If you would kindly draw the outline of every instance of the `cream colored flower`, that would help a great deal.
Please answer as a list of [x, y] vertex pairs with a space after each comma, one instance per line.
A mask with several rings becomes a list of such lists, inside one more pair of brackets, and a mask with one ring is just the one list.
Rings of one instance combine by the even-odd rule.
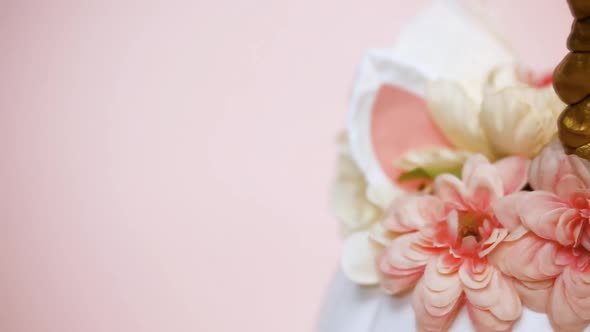
[[490, 149], [496, 158], [512, 155], [519, 155], [531, 158], [535, 157], [547, 143], [551, 141], [555, 135], [557, 128], [556, 124], [558, 116], [565, 106], [557, 96], [552, 87], [540, 89], [529, 87], [510, 87], [487, 95], [483, 101], [479, 117], [482, 129], [488, 139]]
[[[401, 157], [396, 163], [406, 170], [429, 167], [434, 168], [449, 167], [450, 164], [463, 162], [470, 153], [481, 153], [493, 160], [511, 155], [518, 155], [530, 158], [535, 157], [547, 143], [551, 141], [555, 135], [557, 118], [565, 106], [558, 98], [552, 87], [539, 88], [531, 86], [518, 80], [516, 71], [510, 68], [492, 71], [483, 85], [479, 85], [479, 94], [472, 93], [475, 82], [433, 81], [428, 84], [426, 97], [433, 119], [445, 136], [457, 150], [438, 149], [414, 150]], [[469, 91], [465, 86], [470, 85]]]
[[351, 158], [346, 137], [343, 133], [338, 140], [339, 155], [337, 163], [337, 176], [332, 189], [332, 197], [331, 202], [332, 208], [336, 216], [340, 220], [342, 232], [345, 236], [351, 233], [364, 229], [368, 227], [381, 217], [382, 213], [381, 209], [376, 205], [370, 202], [367, 197], [367, 183], [364, 176]]
[[376, 186], [369, 186], [365, 177], [351, 158], [346, 135], [341, 134], [338, 141], [339, 149], [337, 177], [332, 189], [331, 205], [334, 212], [340, 221], [343, 234], [345, 238], [341, 262], [343, 272], [354, 282], [365, 285], [373, 285], [378, 283], [378, 275], [374, 260], [379, 250], [389, 243], [392, 234], [384, 230], [379, 222], [383, 215], [385, 209], [396, 193], [386, 189], [381, 189]]

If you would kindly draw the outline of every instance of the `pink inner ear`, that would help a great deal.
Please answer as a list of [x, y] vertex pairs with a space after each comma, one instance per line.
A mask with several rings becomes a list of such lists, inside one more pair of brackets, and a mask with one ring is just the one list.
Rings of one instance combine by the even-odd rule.
[[451, 147], [451, 145], [442, 134], [431, 118], [426, 103], [423, 98], [419, 97], [412, 93], [390, 85], [382, 85], [379, 90], [372, 111], [371, 133], [373, 146], [378, 162], [386, 175], [395, 182], [401, 173], [393, 164], [401, 155], [411, 149], [436, 146], [445, 147]]

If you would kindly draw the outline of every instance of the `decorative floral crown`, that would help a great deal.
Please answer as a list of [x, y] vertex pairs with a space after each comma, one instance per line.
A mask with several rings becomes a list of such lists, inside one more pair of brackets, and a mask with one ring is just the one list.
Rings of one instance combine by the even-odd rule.
[[345, 240], [341, 264], [344, 274], [360, 285], [380, 285], [385, 291], [394, 295], [411, 291], [418, 330], [444, 332], [450, 325], [460, 307], [465, 306], [477, 331], [509, 330], [521, 315], [523, 306], [547, 314], [554, 328], [560, 331], [579, 331], [590, 323], [590, 163], [584, 158], [590, 158], [590, 54], [590, 24], [590, 0], [567, 0], [576, 19], [568, 45], [571, 52], [558, 67], [553, 77], [555, 92], [550, 77], [536, 77], [517, 68], [512, 55], [474, 12], [457, 2], [446, 2], [427, 11], [405, 30], [395, 49], [370, 51], [361, 65], [353, 92], [347, 132], [339, 138], [339, 170], [333, 193], [333, 208], [341, 223]]

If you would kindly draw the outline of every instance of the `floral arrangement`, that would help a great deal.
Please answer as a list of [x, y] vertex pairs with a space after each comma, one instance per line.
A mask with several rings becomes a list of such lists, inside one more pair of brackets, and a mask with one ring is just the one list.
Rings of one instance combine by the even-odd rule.
[[[520, 317], [524, 307], [547, 314], [556, 331], [580, 331], [590, 324], [590, 162], [563, 146], [557, 138], [559, 116], [565, 106], [551, 85], [551, 76], [536, 77], [514, 65], [498, 66], [502, 53], [497, 46], [494, 58], [480, 67], [492, 68], [475, 80], [428, 77], [398, 57], [376, 53], [369, 55], [372, 70], [362, 70], [353, 97], [348, 131], [339, 137], [339, 165], [332, 198], [333, 208], [341, 223], [345, 239], [341, 266], [348, 278], [364, 286], [378, 285], [393, 296], [410, 292], [419, 331], [446, 331], [459, 310], [465, 306], [477, 331], [508, 331]], [[420, 126], [423, 136], [434, 137], [433, 144], [408, 145], [401, 151], [394, 148], [406, 142], [382, 140], [378, 133], [387, 129], [377, 129], [375, 113], [383, 97], [384, 86], [395, 87], [396, 97], [414, 100], [403, 105], [425, 109], [409, 117], [429, 124]], [[392, 72], [389, 79], [372, 80], [374, 73]], [[389, 131], [401, 128], [398, 118]], [[380, 153], [389, 146], [395, 153]], [[397, 157], [391, 160], [384, 158], [397, 153]]]

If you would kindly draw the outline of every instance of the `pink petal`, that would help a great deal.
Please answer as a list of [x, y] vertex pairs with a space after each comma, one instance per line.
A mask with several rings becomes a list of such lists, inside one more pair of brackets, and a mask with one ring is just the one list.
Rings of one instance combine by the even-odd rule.
[[[516, 321], [522, 315], [522, 304], [517, 292], [512, 282], [512, 279], [504, 275], [492, 266], [489, 267], [492, 278], [486, 287], [477, 289], [466, 287], [464, 289], [468, 304], [480, 310], [488, 311], [497, 321], [510, 322]], [[480, 324], [486, 324], [486, 322], [479, 321]], [[485, 326], [490, 329], [495, 326]]]
[[542, 150], [541, 154], [532, 161], [529, 171], [529, 182], [535, 190], [542, 190], [552, 192], [554, 192], [555, 185], [557, 182], [562, 162], [567, 157], [560, 143], [555, 143], [549, 145]]
[[574, 268], [570, 268], [563, 272], [563, 280], [567, 297], [571, 307], [576, 314], [579, 317], [590, 323], [590, 274], [586, 271], [581, 271]]
[[584, 188], [590, 188], [590, 161], [586, 160], [575, 155], [568, 155], [567, 158], [572, 171], [584, 184]]
[[[473, 210], [486, 211], [494, 200], [504, 196], [504, 188], [502, 183], [502, 179], [499, 175], [496, 169], [492, 164], [476, 161], [477, 166], [470, 170], [471, 165], [467, 165], [463, 168], [470, 171], [464, 178], [464, 182], [467, 189], [468, 198], [468, 203]], [[466, 162], [469, 163], [471, 159], [479, 157], [477, 156], [471, 158]]]
[[580, 239], [580, 245], [584, 247], [586, 250], [590, 251], [590, 227], [586, 227], [584, 228], [584, 232], [582, 235]]
[[555, 193], [567, 200], [571, 194], [576, 191], [581, 189], [590, 188], [590, 162], [574, 155], [566, 155], [561, 145], [557, 143], [547, 146], [541, 153], [531, 164], [529, 172], [529, 182], [534, 189], [547, 191]]
[[518, 213], [524, 226], [531, 230], [537, 235], [543, 238], [551, 240], [557, 240], [556, 231], [561, 215], [565, 213], [568, 209], [568, 205], [555, 195], [551, 193], [542, 191], [527, 192], [523, 199], [525, 203], [521, 204], [517, 207]]
[[[526, 196], [528, 192], [517, 192], [499, 199], [493, 202], [491, 206], [493, 213], [501, 224], [511, 232], [520, 232], [522, 236], [522, 224], [520, 216], [518, 214], [518, 207], [522, 204], [526, 204], [523, 200]], [[511, 236], [511, 240], [521, 237]]]
[[566, 245], [570, 245], [577, 244], [577, 241], [582, 230], [583, 223], [586, 222], [580, 216], [578, 211], [574, 209], [568, 209], [561, 214], [557, 222], [557, 226], [555, 232], [555, 237], [557, 241], [561, 244]]
[[481, 248], [478, 254], [479, 257], [484, 257], [494, 250], [508, 235], [508, 230], [501, 228], [497, 228], [493, 230], [491, 235], [485, 241], [481, 243]]
[[472, 178], [477, 169], [482, 166], [491, 165], [489, 161], [485, 156], [481, 155], [474, 155], [467, 160], [464, 165], [462, 169], [462, 178], [465, 183], [469, 182]]
[[388, 230], [399, 233], [404, 233], [422, 229], [439, 221], [444, 218], [444, 205], [442, 201], [435, 196], [415, 194], [402, 196], [394, 200], [386, 218], [384, 219], [383, 224]]
[[453, 204], [456, 208], [460, 209], [464, 209], [467, 205], [464, 197], [468, 197], [467, 191], [464, 184], [461, 180], [454, 176], [447, 174], [443, 174], [436, 178], [433, 185], [434, 189], [435, 195], [439, 198], [444, 202]]
[[382, 286], [393, 294], [396, 294], [412, 287], [422, 274], [426, 265], [430, 259], [436, 255], [438, 251], [424, 246], [427, 244], [421, 233], [417, 232], [400, 236], [394, 239], [385, 251], [384, 255], [379, 258], [378, 267], [384, 279]]
[[402, 235], [392, 240], [391, 245], [386, 250], [389, 264], [399, 269], [412, 269], [420, 266], [424, 266], [431, 257], [438, 253], [430, 247], [428, 247], [427, 239], [424, 239], [423, 235], [418, 232]]
[[563, 265], [558, 264], [558, 258], [559, 246], [554, 242], [545, 240], [533, 234], [528, 234], [516, 241], [502, 243], [489, 257], [490, 261], [496, 266], [505, 274], [512, 276], [521, 281], [530, 282], [543, 282], [548, 280], [552, 280], [563, 271]]
[[491, 332], [489, 331], [499, 332], [510, 331], [514, 322], [512, 321], [504, 321], [500, 320], [492, 313], [490, 311], [481, 309], [467, 302], [468, 313], [470, 317], [477, 332]]
[[[586, 317], [590, 311], [590, 307], [585, 305], [581, 305], [575, 301], [571, 302], [572, 292], [580, 291], [580, 295], [587, 295], [588, 291], [576, 285], [572, 277], [570, 268], [568, 268], [555, 280], [554, 287], [548, 305], [548, 314], [554, 328], [559, 331], [582, 331], [590, 322]], [[583, 310], [586, 310], [585, 315]]]
[[474, 259], [467, 259], [461, 266], [459, 270], [459, 276], [465, 288], [474, 289], [483, 289], [487, 287], [491, 281], [493, 276], [494, 268], [489, 264], [483, 264], [483, 269], [479, 268], [475, 268], [478, 262]]
[[571, 174], [566, 174], [559, 179], [555, 186], [555, 192], [558, 196], [564, 200], [569, 200], [576, 193], [586, 188], [586, 186], [580, 178], [575, 175]]
[[413, 303], [416, 319], [417, 329], [421, 331], [445, 331], [453, 321], [463, 301], [461, 285], [457, 273], [443, 274], [438, 271], [436, 261], [432, 260], [427, 266], [424, 277], [417, 285], [413, 295]]
[[528, 178], [528, 170], [530, 162], [524, 158], [515, 156], [513, 157], [508, 157], [500, 160], [494, 163], [494, 166], [502, 179], [503, 186], [505, 195], [515, 192], [523, 188], [527, 182]]
[[442, 254], [439, 258], [437, 262], [437, 269], [440, 273], [445, 274], [447, 274], [457, 272], [461, 265], [463, 261], [461, 258], [457, 258], [452, 255], [453, 254], [447, 253], [446, 254]]
[[413, 270], [398, 271], [388, 263], [386, 254], [382, 253], [377, 259], [377, 263], [379, 271], [381, 274], [380, 286], [389, 294], [399, 294], [413, 287], [423, 275], [424, 266]]
[[542, 282], [526, 282], [515, 280], [513, 280], [513, 284], [519, 295], [523, 304], [529, 308], [534, 311], [543, 313], [547, 311], [547, 306], [551, 293], [553, 289], [553, 280], [544, 281]]

